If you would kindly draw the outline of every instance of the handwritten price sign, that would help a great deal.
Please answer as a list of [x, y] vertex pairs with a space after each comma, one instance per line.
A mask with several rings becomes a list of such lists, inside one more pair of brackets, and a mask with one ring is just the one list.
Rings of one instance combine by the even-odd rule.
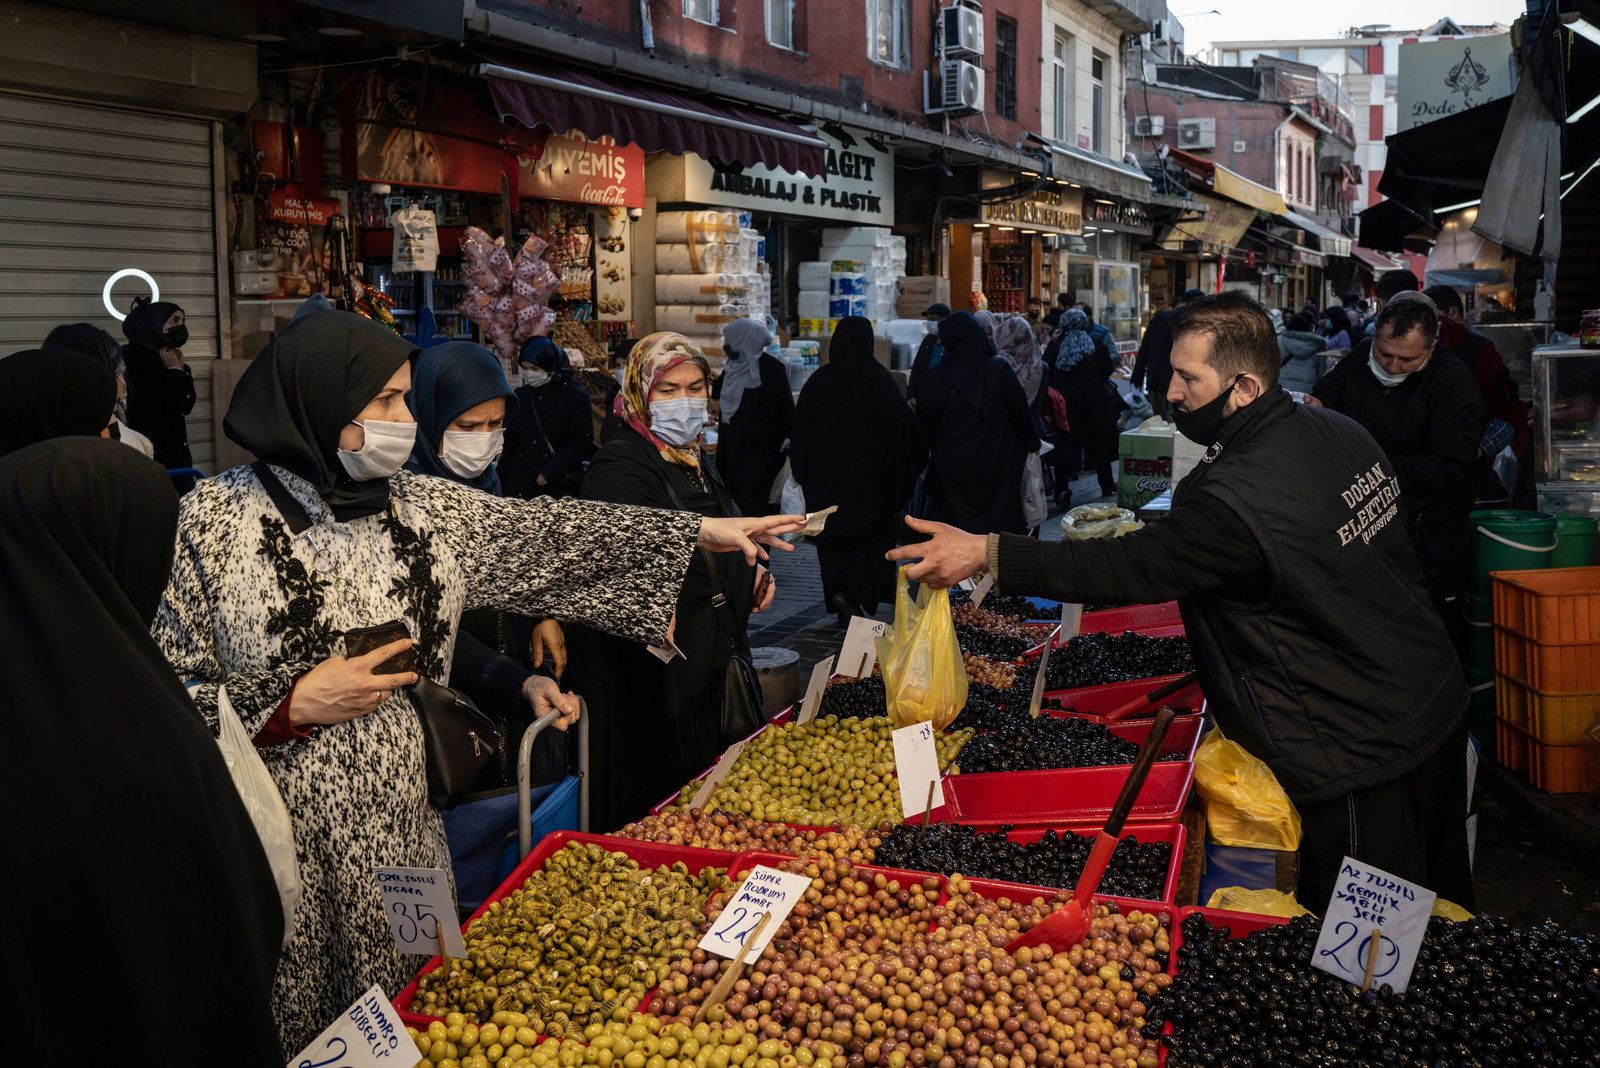
[[[891, 734], [904, 816], [909, 819], [945, 804], [931, 724], [924, 722], [897, 729]], [[930, 783], [932, 787], [932, 801], [930, 806], [929, 799]]]
[[876, 652], [875, 639], [884, 636], [886, 624], [866, 617], [856, 616], [851, 619], [841, 651], [838, 655], [838, 668], [841, 675], [857, 678], [869, 675], [876, 662]]
[[374, 985], [331, 1024], [299, 1054], [287, 1063], [287, 1068], [393, 1068], [413, 1065], [417, 1060], [416, 1050], [393, 1006], [378, 985]]
[[384, 908], [399, 950], [403, 954], [437, 955], [440, 951], [442, 935], [444, 951], [452, 957], [466, 957], [466, 950], [457, 919], [457, 912], [447, 873], [441, 869], [425, 868], [380, 867], [375, 870]]
[[1389, 985], [1396, 993], [1406, 991], [1436, 897], [1435, 893], [1389, 873], [1345, 857], [1312, 957], [1312, 965], [1359, 986], [1371, 985]]
[[[781, 923], [803, 897], [813, 881], [808, 877], [757, 865], [746, 877], [729, 903], [701, 940], [698, 947], [710, 953], [732, 960], [742, 952], [745, 963], [753, 963], [775, 935]], [[750, 939], [758, 927], [762, 927], [760, 938]]]

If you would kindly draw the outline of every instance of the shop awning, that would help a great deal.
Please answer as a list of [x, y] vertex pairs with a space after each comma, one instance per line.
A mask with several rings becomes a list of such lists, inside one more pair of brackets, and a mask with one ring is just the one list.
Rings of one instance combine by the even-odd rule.
[[1050, 153], [1051, 177], [1076, 183], [1140, 203], [1149, 203], [1151, 196], [1151, 179], [1140, 169], [1125, 165], [1098, 154], [1038, 135], [1030, 134], [1029, 138], [1043, 144]]
[[1401, 264], [1380, 253], [1359, 245], [1352, 245], [1351, 252], [1354, 258], [1377, 274], [1401, 268]]
[[[1438, 232], [1427, 219], [1398, 200], [1385, 199], [1361, 212], [1359, 218], [1359, 241], [1368, 248], [1389, 252], [1412, 251], [1426, 251], [1427, 242]], [[1421, 239], [1411, 238], [1420, 231]], [[1420, 241], [1422, 248], [1411, 248]]]
[[1212, 179], [1212, 188], [1215, 193], [1272, 215], [1284, 216], [1288, 209], [1283, 197], [1277, 191], [1246, 178], [1222, 166], [1216, 165]]
[[1163, 248], [1174, 251], [1183, 251], [1186, 242], [1199, 242], [1203, 249], [1214, 252], [1219, 250], [1238, 247], [1246, 232], [1250, 228], [1256, 217], [1254, 209], [1203, 194], [1195, 194], [1194, 200], [1205, 211], [1204, 215], [1192, 219], [1186, 218], [1173, 225], [1163, 236], [1161, 243]]
[[1352, 242], [1350, 238], [1312, 218], [1290, 209], [1284, 213], [1283, 218], [1298, 228], [1317, 238], [1320, 251], [1327, 256], [1346, 257], [1351, 256]]
[[592, 139], [610, 136], [621, 144], [635, 144], [647, 152], [693, 153], [705, 158], [749, 165], [760, 165], [816, 176], [826, 173], [826, 143], [790, 123], [749, 109], [692, 98], [666, 89], [553, 66], [535, 72], [488, 63], [478, 68], [487, 77], [495, 107], [503, 118], [513, 118], [526, 127], [546, 126], [558, 133], [577, 130]]

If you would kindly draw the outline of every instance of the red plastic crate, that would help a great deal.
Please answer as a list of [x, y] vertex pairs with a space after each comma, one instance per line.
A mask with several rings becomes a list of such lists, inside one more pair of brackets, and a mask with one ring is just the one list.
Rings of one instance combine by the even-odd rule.
[[[1137, 680], [1053, 693], [1046, 696], [1060, 699], [1076, 709], [1076, 714], [1045, 708], [1045, 714], [1088, 719], [1095, 722], [1103, 722], [1104, 715], [1121, 707], [1136, 698], [1144, 696], [1158, 688], [1164, 680]], [[1203, 713], [1205, 701], [1199, 682], [1195, 682], [1166, 699], [1163, 703], [1179, 708], [1190, 708]], [[1153, 716], [1154, 709], [1141, 714], [1145, 717]], [[1170, 675], [1166, 681], [1178, 677]]]
[[[1157, 604], [1126, 606], [1083, 613], [1080, 631], [1108, 631], [1141, 630], [1148, 626], [1157, 626], [1181, 622], [1181, 616], [1176, 600]], [[1059, 621], [1059, 616], [1052, 620], [1030, 620], [1030, 622]], [[1058, 607], [1061, 602], [1054, 602]]]
[[1600, 641], [1581, 644], [1545, 644], [1497, 626], [1494, 635], [1496, 672], [1547, 694], [1568, 694], [1600, 691]]
[[[695, 871], [708, 867], [728, 868], [736, 858], [735, 853], [559, 830], [543, 838], [507, 878], [462, 925], [463, 931], [495, 902], [507, 897], [522, 885], [534, 872], [542, 869], [549, 858], [572, 842], [597, 845], [609, 851], [622, 853], [643, 866], [655, 867], [682, 862]], [[440, 958], [436, 955], [419, 971], [393, 1001], [404, 1023], [422, 1029], [437, 1018], [412, 1012], [408, 1008], [417, 993], [421, 977], [440, 966]]]
[[1521, 636], [1546, 644], [1600, 643], [1600, 566], [1496, 572], [1491, 573], [1494, 623]]
[[[1128, 771], [1129, 764], [1094, 767], [948, 775], [944, 780], [944, 795], [958, 821], [1042, 822], [1055, 821], [1065, 824], [1103, 823], [1108, 816]], [[1129, 816], [1140, 823], [1175, 821], [1185, 805], [1194, 775], [1193, 755], [1200, 738], [1201, 716], [1185, 716], [1174, 719], [1163, 749], [1187, 754], [1185, 760], [1154, 763]], [[1142, 741], [1152, 725], [1148, 720], [1116, 724], [1108, 728], [1115, 735], [1136, 744]]]

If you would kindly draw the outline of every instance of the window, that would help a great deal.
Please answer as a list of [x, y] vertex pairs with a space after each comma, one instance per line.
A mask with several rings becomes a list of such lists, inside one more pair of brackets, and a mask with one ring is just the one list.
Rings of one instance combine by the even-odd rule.
[[907, 0], [867, 0], [868, 56], [874, 62], [899, 69], [906, 65], [906, 46], [903, 40], [907, 23]]
[[768, 43], [776, 47], [792, 50], [794, 48], [793, 13], [794, 0], [766, 0], [766, 31]]
[[1108, 124], [1106, 112], [1108, 100], [1104, 82], [1105, 75], [1106, 57], [1096, 52], [1091, 60], [1091, 125], [1091, 146], [1094, 152], [1102, 154], [1106, 153], [1106, 135]]
[[998, 117], [1015, 120], [1017, 113], [1017, 22], [997, 15], [996, 24], [995, 108]]
[[1056, 34], [1052, 62], [1053, 90], [1053, 134], [1055, 141], [1066, 142], [1070, 141], [1072, 128], [1071, 121], [1072, 40], [1070, 36], [1058, 30]]
[[683, 13], [686, 18], [711, 25], [718, 25], [719, 17], [718, 5], [720, 0], [683, 0]]

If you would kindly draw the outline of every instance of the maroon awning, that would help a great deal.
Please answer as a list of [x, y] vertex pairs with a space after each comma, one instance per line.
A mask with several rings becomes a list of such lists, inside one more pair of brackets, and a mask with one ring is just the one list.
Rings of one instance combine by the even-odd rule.
[[576, 130], [591, 138], [611, 136], [620, 144], [636, 144], [646, 151], [666, 151], [819, 176], [825, 173], [826, 142], [783, 120], [729, 104], [709, 103], [658, 87], [607, 78], [567, 68], [551, 67], [532, 72], [488, 63], [480, 68], [488, 79], [493, 101], [502, 118], [511, 117], [528, 127], [547, 126], [558, 134]]

